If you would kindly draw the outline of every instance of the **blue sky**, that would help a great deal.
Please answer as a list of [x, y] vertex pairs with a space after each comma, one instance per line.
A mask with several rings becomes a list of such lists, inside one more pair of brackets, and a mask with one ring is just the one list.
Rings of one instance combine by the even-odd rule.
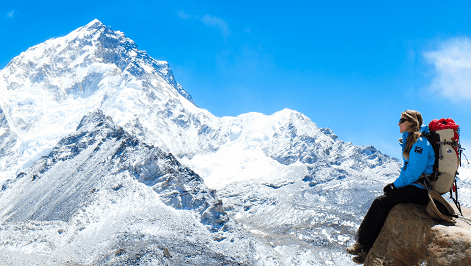
[[343, 141], [350, 141], [357, 145], [372, 145], [384, 153], [400, 158], [400, 151], [396, 141], [400, 137], [398, 121], [401, 112], [407, 109], [420, 110], [427, 122], [434, 118], [451, 117], [461, 126], [463, 145], [471, 150], [471, 34], [471, 1], [455, 1], [446, 4], [442, 1], [263, 1], [85, 1], [70, 3], [59, 1], [17, 1], [3, 3], [0, 7], [0, 69], [4, 68], [10, 60], [30, 47], [55, 37], [63, 36], [95, 19], [133, 39], [141, 50], [146, 50], [153, 58], [168, 61], [177, 81], [190, 93], [197, 104], [217, 116], [235, 116], [249, 112], [260, 112], [268, 115], [286, 108], [298, 111], [309, 117], [320, 127], [330, 127]]

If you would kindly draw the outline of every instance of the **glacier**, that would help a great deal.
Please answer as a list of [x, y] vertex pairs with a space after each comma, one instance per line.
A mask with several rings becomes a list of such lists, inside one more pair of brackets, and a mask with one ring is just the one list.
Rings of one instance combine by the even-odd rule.
[[[358, 146], [342, 141], [328, 128], [320, 128], [306, 116], [293, 110], [285, 109], [270, 115], [255, 113], [242, 114], [236, 117], [217, 117], [198, 107], [191, 97], [176, 80], [167, 62], [155, 60], [122, 33], [95, 20], [63, 37], [52, 39], [29, 49], [13, 59], [0, 73], [0, 261], [30, 265], [61, 265], [72, 263], [91, 265], [221, 265], [350, 265], [350, 257], [343, 252], [346, 245], [352, 242], [356, 229], [373, 198], [382, 193], [382, 186], [398, 177], [401, 162], [382, 153], [371, 146]], [[471, 206], [471, 167], [463, 165], [459, 174], [460, 200], [464, 206]]]

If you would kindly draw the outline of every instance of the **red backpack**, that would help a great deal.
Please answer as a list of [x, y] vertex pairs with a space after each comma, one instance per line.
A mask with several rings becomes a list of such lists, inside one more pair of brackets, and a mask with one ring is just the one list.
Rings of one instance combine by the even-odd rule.
[[[435, 119], [428, 124], [429, 132], [422, 134], [430, 141], [435, 153], [434, 173], [430, 176], [427, 177], [428, 185], [427, 189], [436, 191], [440, 195], [450, 191], [450, 195], [461, 214], [461, 209], [458, 200], [456, 177], [458, 168], [461, 164], [461, 155], [463, 150], [459, 142], [460, 132], [459, 126], [450, 118], [443, 118], [439, 120]], [[455, 197], [453, 199], [453, 192], [455, 193]]]

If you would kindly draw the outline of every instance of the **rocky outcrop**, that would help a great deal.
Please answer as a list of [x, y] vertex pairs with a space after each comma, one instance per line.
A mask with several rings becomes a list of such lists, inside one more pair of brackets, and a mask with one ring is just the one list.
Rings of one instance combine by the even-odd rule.
[[[366, 258], [365, 265], [383, 266], [390, 265], [426, 265], [430, 266], [457, 265], [471, 265], [471, 222], [458, 217], [456, 224], [446, 224], [430, 217], [425, 210], [425, 206], [410, 204], [401, 204], [394, 207], [391, 211], [379, 236], [370, 252]], [[471, 217], [471, 210], [462, 208], [465, 217]]]

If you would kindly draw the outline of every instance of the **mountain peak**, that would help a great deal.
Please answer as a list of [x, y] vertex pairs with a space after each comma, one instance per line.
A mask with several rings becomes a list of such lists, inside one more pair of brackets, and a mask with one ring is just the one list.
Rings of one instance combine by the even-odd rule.
[[[191, 104], [182, 88], [175, 80], [167, 62], [155, 60], [122, 33], [114, 30], [96, 19], [66, 36], [50, 40], [29, 49], [0, 72], [0, 260], [4, 261], [6, 252], [24, 261], [23, 255], [33, 259], [49, 258], [55, 262], [42, 264], [118, 265], [131, 264], [186, 265], [324, 264], [347, 265], [350, 261], [344, 254], [344, 246], [354, 240], [355, 229], [369, 206], [360, 202], [370, 202], [382, 191], [382, 187], [400, 174], [401, 162], [382, 154], [371, 146], [360, 147], [341, 141], [330, 128], [320, 128], [302, 113], [288, 109], [269, 115], [254, 112], [234, 117], [218, 117]], [[471, 189], [468, 181], [459, 183], [466, 199]]]
[[93, 20], [84, 27], [87, 28], [97, 28], [104, 27], [104, 24], [100, 21], [97, 19], [95, 19]]
[[95, 128], [99, 125], [107, 124], [105, 125], [111, 129], [114, 125], [112, 118], [109, 116], [105, 116], [105, 115], [101, 109], [96, 109], [98, 110], [93, 111], [88, 114], [84, 116], [77, 127], [77, 131], [81, 129], [82, 127], [87, 126], [91, 128]]

